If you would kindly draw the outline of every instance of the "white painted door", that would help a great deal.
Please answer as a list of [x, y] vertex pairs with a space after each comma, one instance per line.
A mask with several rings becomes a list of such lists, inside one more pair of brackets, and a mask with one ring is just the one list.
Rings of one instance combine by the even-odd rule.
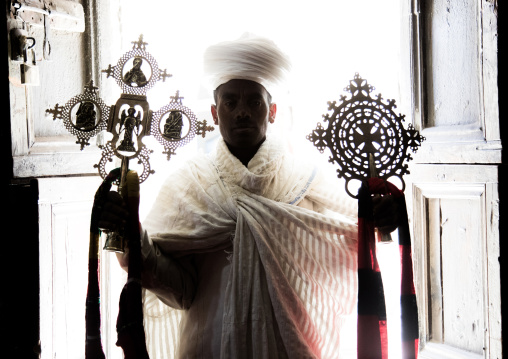
[[[40, 298], [39, 296], [41, 358], [84, 358], [85, 332], [85, 305], [87, 286], [89, 228], [91, 208], [94, 194], [101, 181], [93, 165], [100, 159], [101, 152], [93, 140], [82, 152], [76, 142], [76, 138], [70, 135], [61, 120], [54, 120], [46, 111], [58, 104], [62, 106], [73, 97], [83, 93], [84, 87], [91, 79], [100, 86], [100, 57], [96, 50], [99, 45], [100, 31], [109, 32], [106, 24], [100, 30], [94, 28], [99, 6], [97, 1], [78, 1], [57, 0], [49, 2], [14, 1], [8, 9], [7, 28], [9, 46], [15, 39], [15, 32], [24, 32], [35, 45], [27, 54], [29, 64], [37, 63], [38, 75], [32, 83], [24, 83], [21, 74], [23, 60], [16, 59], [11, 47], [8, 55], [13, 171], [14, 178], [36, 178], [38, 182], [39, 200]], [[103, 313], [111, 313], [111, 317], [103, 316], [103, 335], [108, 358], [121, 358], [121, 350], [115, 352], [116, 331], [115, 326], [119, 295], [111, 290], [108, 262], [112, 259], [105, 255], [102, 262]], [[14, 3], [21, 6], [17, 13], [14, 7]], [[107, 295], [113, 296], [115, 300], [107, 301]], [[107, 38], [100, 42], [106, 48]], [[115, 103], [107, 98], [102, 98], [107, 103]], [[120, 270], [116, 264], [110, 268]]]
[[481, 0], [449, 1], [445, 0], [420, 1], [414, 0], [405, 2], [406, 47], [411, 49], [404, 65], [403, 88], [412, 122], [426, 139], [410, 167], [411, 174], [407, 179], [407, 192], [413, 237], [416, 288], [419, 308], [421, 358], [501, 358], [501, 312], [499, 254], [498, 166], [501, 162], [501, 149], [498, 111], [496, 17], [493, 2]]
[[[94, 194], [101, 182], [99, 176], [58, 178], [38, 178], [39, 187], [40, 283], [40, 320], [41, 358], [84, 358], [85, 340], [85, 306], [88, 278], [88, 258], [90, 217]], [[116, 262], [116, 254], [101, 251], [101, 292], [102, 336], [105, 354], [111, 359], [124, 357], [121, 349], [115, 346], [116, 338], [116, 316], [118, 312], [118, 303], [119, 293], [126, 279]], [[111, 282], [112, 278], [119, 279]]]

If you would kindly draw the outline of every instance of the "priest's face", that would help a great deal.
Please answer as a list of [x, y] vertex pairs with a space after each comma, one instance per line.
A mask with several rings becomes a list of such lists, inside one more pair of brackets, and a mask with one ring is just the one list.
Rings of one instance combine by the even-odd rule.
[[211, 109], [215, 124], [219, 126], [220, 131], [223, 138], [230, 148], [242, 150], [256, 150], [266, 138], [266, 134], [268, 123], [274, 121], [276, 110], [276, 105], [271, 103], [271, 97], [264, 87], [258, 83], [247, 80], [238, 80], [234, 79], [218, 87], [215, 93], [215, 98], [216, 104]]

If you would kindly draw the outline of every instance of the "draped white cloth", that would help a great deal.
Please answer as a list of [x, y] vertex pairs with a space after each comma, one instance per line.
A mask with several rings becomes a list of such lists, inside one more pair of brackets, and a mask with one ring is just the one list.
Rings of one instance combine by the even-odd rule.
[[[357, 236], [355, 203], [345, 193], [337, 182], [332, 182], [333, 186], [327, 186], [313, 166], [306, 166], [285, 152], [277, 141], [267, 139], [246, 168], [229, 151], [224, 142], [220, 140], [215, 153], [192, 160], [180, 171], [167, 179], [143, 227], [147, 231], [142, 243], [146, 275], [155, 277], [147, 280], [153, 288], [145, 293], [145, 328], [151, 358], [173, 358], [177, 350], [181, 334], [179, 324], [185, 311], [174, 309], [162, 303], [153, 293], [166, 302], [164, 291], [170, 293], [173, 289], [165, 288], [164, 279], [167, 264], [165, 254], [176, 260], [188, 258], [191, 253], [199, 254], [233, 248], [229, 256], [227, 283], [222, 294], [222, 333], [220, 337], [220, 358], [336, 358], [339, 348], [341, 327], [346, 316], [351, 313], [356, 304], [357, 282], [356, 240]], [[187, 298], [185, 292], [188, 288], [184, 286], [179, 302], [184, 308], [192, 307], [192, 298]], [[196, 275], [184, 260], [181, 268], [189, 268], [189, 279]]]

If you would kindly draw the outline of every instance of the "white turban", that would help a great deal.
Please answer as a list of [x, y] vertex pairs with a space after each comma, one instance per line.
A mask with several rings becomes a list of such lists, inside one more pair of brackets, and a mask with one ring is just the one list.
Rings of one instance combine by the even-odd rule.
[[265, 87], [270, 94], [276, 93], [276, 88], [284, 82], [291, 66], [289, 57], [279, 49], [273, 41], [266, 38], [257, 36], [250, 34], [245, 34], [238, 39], [231, 41], [225, 41], [209, 47], [204, 54], [204, 73], [213, 89], [233, 79], [237, 79], [250, 80], [259, 83]]

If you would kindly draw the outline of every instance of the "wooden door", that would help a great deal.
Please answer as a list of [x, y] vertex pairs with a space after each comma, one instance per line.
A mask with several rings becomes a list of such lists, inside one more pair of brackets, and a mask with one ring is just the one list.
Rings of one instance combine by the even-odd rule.
[[[85, 333], [85, 304], [87, 285], [88, 259], [88, 246], [90, 214], [94, 193], [101, 181], [94, 164], [100, 160], [101, 152], [94, 142], [82, 150], [60, 120], [54, 120], [46, 111], [58, 104], [62, 106], [73, 97], [82, 93], [90, 80], [101, 87], [100, 64], [110, 60], [99, 60], [107, 53], [96, 51], [101, 46], [114, 49], [114, 42], [107, 44], [108, 38], [100, 39], [101, 31], [108, 32], [107, 24], [96, 29], [97, 18], [106, 14], [108, 9], [101, 1], [86, 1], [57, 0], [49, 2], [37, 2], [27, 1], [9, 2], [6, 15], [8, 54], [12, 170], [13, 180], [24, 179], [35, 179], [38, 184], [38, 197], [39, 255], [40, 289], [39, 298], [41, 358], [80, 358], [84, 357]], [[119, 293], [115, 292], [109, 281], [109, 256], [105, 255], [102, 262], [103, 313], [111, 313], [111, 317], [103, 316], [103, 337], [108, 358], [122, 358], [121, 349], [115, 350], [116, 333], [115, 324]], [[29, 83], [23, 81], [21, 71], [24, 60], [16, 57], [12, 46], [20, 32], [33, 39], [34, 47], [28, 53], [28, 62], [32, 65], [35, 60], [39, 75]], [[114, 103], [111, 98], [103, 97], [105, 103]], [[114, 271], [120, 267], [111, 265]], [[107, 300], [108, 294], [115, 300]], [[100, 95], [108, 95], [106, 90]]]
[[403, 102], [409, 105], [406, 110], [415, 126], [426, 139], [410, 167], [411, 174], [407, 179], [407, 193], [414, 247], [415, 280], [419, 309], [421, 358], [502, 358], [499, 247], [499, 205], [498, 178], [501, 161], [497, 76], [497, 10], [493, 2], [481, 0], [449, 1], [443, 0], [418, 1], [412, 0], [404, 3], [405, 43], [410, 57], [403, 57]]

